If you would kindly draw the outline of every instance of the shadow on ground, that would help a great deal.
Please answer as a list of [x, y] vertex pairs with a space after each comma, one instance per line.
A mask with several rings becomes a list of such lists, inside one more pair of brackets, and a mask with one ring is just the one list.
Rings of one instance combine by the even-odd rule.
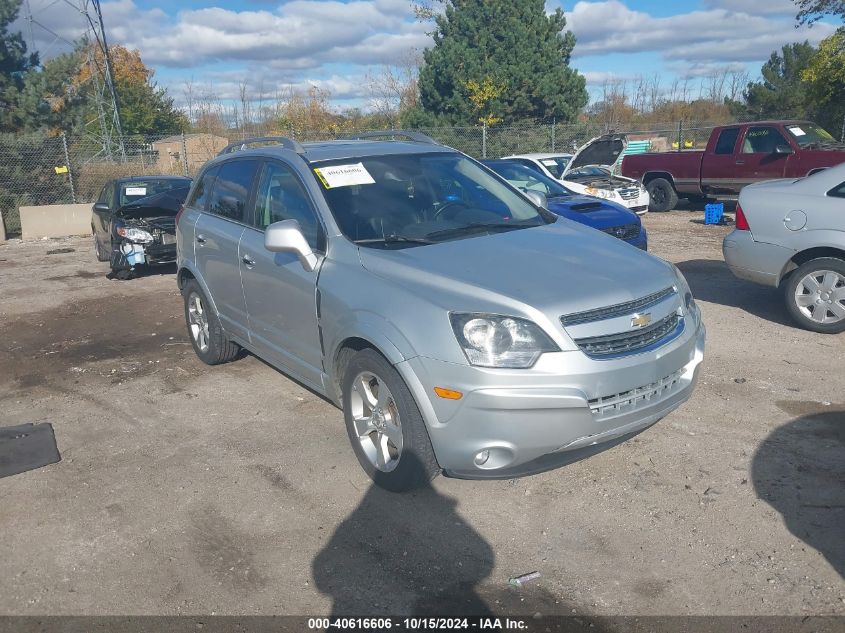
[[677, 265], [686, 278], [696, 299], [703, 301], [741, 309], [755, 316], [786, 326], [796, 328], [787, 312], [782, 293], [778, 289], [749, 282], [736, 278], [730, 271], [724, 261], [718, 260], [697, 259], [680, 262]]
[[789, 401], [777, 403], [783, 410], [796, 412], [802, 408], [815, 410], [776, 429], [764, 440], [754, 455], [752, 466], [752, 477], [756, 494], [781, 514], [785, 524], [791, 533], [821, 553], [840, 575], [845, 577], [845, 539], [842, 534], [845, 523], [845, 406], [825, 407], [819, 403], [798, 403]]
[[[507, 578], [491, 578], [495, 562], [495, 552], [482, 536], [456, 512], [456, 500], [439, 494], [430, 484], [412, 493], [392, 493], [372, 485], [359, 505], [339, 526], [332, 537], [314, 559], [312, 569], [317, 589], [332, 599], [332, 616], [371, 615], [377, 613], [412, 616], [463, 616], [540, 615], [571, 614], [574, 605], [556, 599], [542, 585], [542, 580], [520, 588], [508, 587]], [[605, 628], [597, 623], [590, 631], [601, 631]], [[412, 454], [403, 454], [402, 459], [416, 459]]]

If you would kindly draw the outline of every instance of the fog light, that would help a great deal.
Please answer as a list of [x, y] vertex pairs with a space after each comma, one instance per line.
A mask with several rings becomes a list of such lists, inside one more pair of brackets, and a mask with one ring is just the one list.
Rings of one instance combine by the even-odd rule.
[[490, 454], [490, 449], [485, 449], [476, 454], [474, 461], [477, 466], [482, 466], [489, 460]]

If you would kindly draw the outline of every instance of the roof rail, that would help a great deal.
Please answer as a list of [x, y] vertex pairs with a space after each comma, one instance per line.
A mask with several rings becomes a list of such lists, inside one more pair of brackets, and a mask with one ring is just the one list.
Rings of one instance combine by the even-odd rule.
[[275, 143], [281, 145], [286, 149], [293, 151], [299, 154], [304, 154], [305, 150], [301, 144], [296, 141], [286, 137], [280, 136], [269, 136], [267, 137], [258, 137], [245, 139], [241, 141], [235, 142], [228, 145], [218, 153], [218, 156], [237, 151], [241, 151], [249, 148], [248, 146], [261, 143], [266, 144]]
[[416, 142], [439, 145], [439, 143], [432, 138], [420, 132], [405, 130], [390, 129], [392, 130], [384, 130], [364, 132], [343, 137], [346, 140], [361, 140], [371, 138], [375, 138], [401, 136]]

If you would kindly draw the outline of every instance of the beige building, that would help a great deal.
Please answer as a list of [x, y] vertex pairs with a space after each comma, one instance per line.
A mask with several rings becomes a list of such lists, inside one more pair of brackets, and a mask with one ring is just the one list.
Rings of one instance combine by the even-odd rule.
[[207, 133], [184, 134], [184, 145], [182, 135], [175, 135], [167, 137], [153, 143], [151, 148], [158, 153], [157, 168], [162, 173], [183, 173], [186, 158], [189, 174], [195, 174], [199, 167], [219, 153], [230, 142], [227, 138]]

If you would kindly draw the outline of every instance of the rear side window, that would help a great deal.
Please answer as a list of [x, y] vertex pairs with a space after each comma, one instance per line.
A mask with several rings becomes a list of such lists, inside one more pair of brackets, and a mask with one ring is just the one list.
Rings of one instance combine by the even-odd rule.
[[723, 129], [718, 138], [714, 153], [723, 155], [726, 154], [733, 154], [739, 134], [740, 129], [738, 128]]
[[843, 198], [845, 198], [845, 181], [839, 185], [828, 192], [828, 196]]
[[203, 173], [190, 195], [190, 197], [185, 206], [197, 209], [203, 211], [205, 210], [209, 195], [215, 178], [219, 170], [219, 166], [214, 166]]
[[247, 201], [251, 191], [252, 185], [259, 163], [254, 160], [236, 160], [222, 164], [217, 177], [214, 183], [208, 206], [208, 211], [213, 214], [240, 222], [246, 221], [245, 212]]

